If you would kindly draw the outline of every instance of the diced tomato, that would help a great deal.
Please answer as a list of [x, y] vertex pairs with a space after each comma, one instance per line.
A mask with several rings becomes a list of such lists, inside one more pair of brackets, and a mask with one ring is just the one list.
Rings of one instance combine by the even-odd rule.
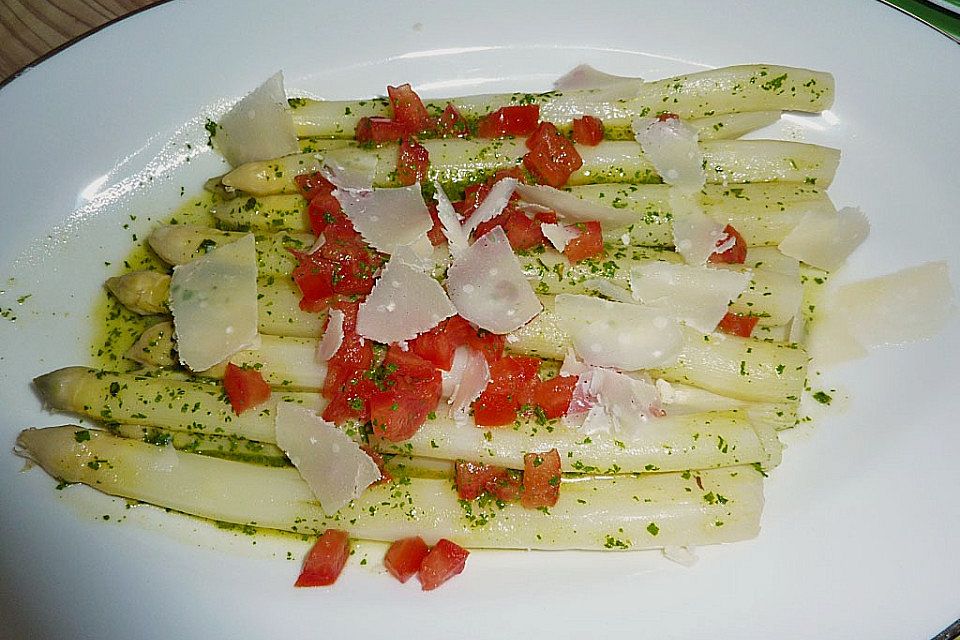
[[360, 447], [374, 462], [377, 466], [381, 476], [379, 480], [374, 484], [379, 484], [389, 482], [392, 480], [392, 476], [387, 469], [383, 457], [374, 449], [369, 445], [361, 445]]
[[433, 225], [427, 234], [428, 238], [433, 246], [437, 246], [446, 241], [446, 237], [443, 232], [442, 224], [439, 218], [437, 203], [432, 201], [426, 204], [433, 223]]
[[506, 336], [492, 333], [481, 329], [476, 331], [474, 336], [467, 340], [467, 345], [475, 349], [480, 352], [491, 366], [502, 357], [506, 342]]
[[568, 242], [563, 252], [570, 262], [578, 262], [585, 259], [597, 257], [603, 254], [603, 243], [601, 225], [596, 221], [573, 224], [579, 235]]
[[601, 120], [593, 116], [586, 115], [579, 118], [575, 118], [572, 123], [572, 138], [574, 142], [590, 146], [594, 146], [598, 144], [603, 140], [604, 134], [603, 124]]
[[333, 306], [343, 312], [344, 316], [343, 330], [344, 338], [338, 350], [327, 363], [327, 372], [321, 392], [330, 401], [324, 410], [322, 415], [325, 420], [340, 424], [349, 420], [366, 421], [369, 417], [369, 408], [366, 399], [376, 388], [369, 376], [365, 375], [373, 366], [374, 356], [371, 341], [363, 340], [355, 331], [358, 306], [357, 302], [336, 302]]
[[459, 460], [455, 464], [455, 481], [460, 499], [467, 500], [473, 500], [486, 492], [498, 499], [509, 502], [517, 499], [522, 489], [522, 474], [509, 470], [504, 467]]
[[405, 125], [389, 118], [378, 116], [361, 118], [356, 125], [355, 134], [356, 141], [362, 144], [367, 143], [373, 143], [394, 142], [399, 140], [410, 133]]
[[432, 363], [438, 368], [449, 371], [452, 364], [455, 350], [459, 347], [466, 345], [480, 352], [491, 364], [500, 358], [505, 344], [505, 337], [485, 331], [476, 329], [458, 314], [442, 322], [436, 327], [408, 342], [409, 351]]
[[462, 137], [469, 134], [469, 128], [466, 120], [452, 103], [448, 102], [438, 121], [437, 126], [438, 134], [444, 137]]
[[362, 240], [336, 237], [327, 237], [323, 245], [311, 254], [295, 253], [300, 263], [291, 274], [303, 294], [299, 306], [306, 311], [325, 310], [331, 296], [336, 295], [367, 295], [375, 283], [375, 275], [385, 262], [385, 258], [365, 244]]
[[543, 223], [554, 224], [558, 223], [559, 218], [557, 213], [553, 211], [541, 211], [536, 213], [535, 218], [536, 222]]
[[577, 376], [562, 376], [558, 375], [548, 380], [542, 381], [536, 386], [534, 393], [534, 403], [540, 407], [546, 419], [555, 419], [565, 415], [572, 399], [574, 388], [577, 382]]
[[235, 413], [239, 414], [264, 402], [270, 397], [270, 388], [258, 370], [242, 368], [232, 363], [228, 363], [223, 382], [226, 394]]
[[476, 424], [480, 426], [500, 426], [512, 423], [521, 407], [531, 403], [535, 387], [539, 379], [537, 375], [540, 363], [539, 358], [519, 356], [505, 356], [490, 365], [491, 380], [474, 404], [474, 416]]
[[419, 96], [413, 91], [412, 86], [408, 83], [396, 87], [388, 86], [387, 90], [393, 113], [393, 120], [403, 126], [408, 134], [414, 134], [428, 131], [433, 128], [433, 121]]
[[329, 529], [323, 532], [307, 555], [300, 575], [295, 583], [295, 587], [328, 586], [334, 584], [341, 573], [349, 556], [349, 536], [345, 531]]
[[397, 174], [397, 181], [404, 186], [409, 186], [426, 180], [429, 166], [429, 154], [426, 148], [421, 145], [412, 137], [408, 136], [404, 138], [398, 149]]
[[558, 502], [561, 479], [561, 463], [559, 454], [556, 449], [551, 449], [548, 453], [529, 453], [524, 455], [524, 488], [521, 498], [521, 505], [526, 508], [552, 507]]
[[725, 236], [717, 241], [717, 247], [720, 247], [732, 237], [734, 239], [734, 243], [731, 247], [720, 253], [714, 253], [709, 256], [708, 261], [712, 263], [741, 264], [745, 263], [747, 252], [747, 245], [744, 239], [734, 227], [728, 224], [723, 229]]
[[669, 120], [677, 120], [680, 118], [676, 113], [665, 112], [657, 115], [657, 120], [661, 122], [665, 122]]
[[[454, 208], [467, 220], [475, 210], [485, 199], [494, 185], [500, 180], [508, 177], [516, 179], [521, 183], [525, 183], [525, 177], [523, 171], [518, 167], [499, 170], [492, 176], [482, 183], [475, 183], [467, 186], [464, 190], [464, 197], [462, 201], [454, 204]], [[518, 198], [517, 194], [511, 195], [511, 201]]]
[[360, 235], [346, 217], [338, 200], [330, 193], [320, 192], [309, 203], [307, 210], [311, 228], [314, 234], [318, 236], [324, 234], [327, 239], [334, 236], [342, 238], [361, 239]]
[[389, 573], [402, 583], [404, 583], [419, 571], [424, 559], [429, 554], [429, 547], [420, 536], [414, 536], [395, 541], [391, 544], [384, 558], [384, 564]]
[[330, 194], [335, 187], [319, 172], [314, 172], [295, 176], [294, 181], [300, 194], [309, 202], [320, 193]]
[[758, 316], [750, 316], [727, 312], [718, 324], [717, 329], [721, 332], [732, 335], [743, 337], [750, 337], [759, 320]]
[[501, 224], [512, 248], [516, 251], [527, 250], [545, 243], [546, 239], [541, 230], [540, 222], [533, 220], [521, 211], [515, 210], [510, 212], [505, 221]]
[[394, 344], [389, 349], [382, 365], [385, 376], [373, 393], [369, 396], [370, 416], [374, 436], [395, 442], [409, 439], [425, 421], [429, 413], [436, 410], [442, 392], [442, 380], [438, 371], [432, 363], [412, 353], [404, 351]]
[[527, 140], [526, 145], [530, 151], [523, 158], [523, 165], [543, 183], [556, 188], [562, 187], [569, 179], [573, 172], [580, 168], [584, 162], [572, 142], [560, 134], [554, 125], [548, 122], [542, 122]]
[[481, 118], [478, 124], [477, 136], [484, 138], [493, 138], [507, 136], [527, 136], [536, 129], [539, 118], [539, 105], [515, 105], [503, 107]]
[[446, 539], [440, 539], [436, 545], [431, 549], [421, 564], [418, 576], [424, 591], [433, 590], [463, 571], [469, 551]]

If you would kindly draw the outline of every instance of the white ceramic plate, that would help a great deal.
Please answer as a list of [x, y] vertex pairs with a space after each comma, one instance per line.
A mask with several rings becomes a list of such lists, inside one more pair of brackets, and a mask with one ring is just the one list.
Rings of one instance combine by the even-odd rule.
[[[860, 204], [873, 220], [873, 235], [852, 259], [844, 278], [881, 274], [926, 260], [947, 259], [957, 281], [960, 187], [955, 169], [960, 107], [960, 48], [881, 3], [849, 2], [543, 2], [426, 3], [400, 8], [388, 3], [240, 2], [167, 3], [111, 26], [44, 62], [0, 90], [0, 305], [17, 319], [0, 318], [0, 441], [8, 451], [21, 427], [66, 422], [42, 411], [28, 384], [33, 375], [88, 360], [90, 304], [132, 239], [179, 201], [181, 185], [192, 194], [220, 164], [202, 145], [201, 119], [282, 67], [290, 88], [333, 98], [377, 94], [387, 83], [412, 82], [426, 95], [517, 88], [540, 89], [576, 63], [588, 62], [611, 72], [658, 78], [697, 68], [749, 62], [774, 62], [833, 71], [839, 94], [831, 114], [815, 118], [791, 117], [774, 133], [842, 147], [844, 156], [832, 193], [837, 204]], [[960, 351], [960, 325], [955, 320], [942, 335], [922, 345], [881, 351], [830, 372], [818, 387], [837, 387], [850, 400], [819, 423], [790, 432], [784, 462], [766, 485], [767, 505], [758, 540], [700, 551], [700, 561], [690, 569], [665, 561], [656, 553], [475, 553], [462, 577], [430, 595], [378, 573], [381, 550], [362, 548], [367, 567], [354, 560], [334, 590], [294, 590], [303, 545], [230, 535], [144, 507], [131, 509], [81, 487], [59, 492], [40, 470], [20, 475], [21, 459], [0, 453], [0, 635], [13, 638], [491, 637], [495, 635], [688, 637], [928, 638], [960, 616], [956, 585], [960, 562], [953, 543], [960, 527], [957, 356]]]

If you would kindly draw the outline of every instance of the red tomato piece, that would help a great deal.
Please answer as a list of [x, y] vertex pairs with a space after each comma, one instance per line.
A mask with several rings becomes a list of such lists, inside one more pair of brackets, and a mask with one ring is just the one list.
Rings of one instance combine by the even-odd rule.
[[438, 246], [446, 241], [446, 237], [443, 232], [443, 228], [439, 218], [438, 210], [436, 202], [430, 201], [427, 205], [433, 224], [427, 235], [430, 241], [433, 246]]
[[717, 241], [717, 247], [720, 247], [732, 237], [734, 241], [733, 245], [724, 251], [719, 253], [714, 253], [709, 256], [708, 261], [712, 263], [741, 264], [745, 263], [747, 252], [747, 245], [744, 239], [734, 227], [728, 224], [723, 229], [725, 236]]
[[463, 571], [469, 551], [446, 539], [440, 539], [436, 545], [431, 549], [421, 564], [418, 576], [424, 591], [433, 590]]
[[595, 146], [603, 140], [604, 134], [603, 124], [601, 120], [593, 116], [586, 115], [579, 118], [575, 118], [572, 123], [572, 138], [575, 143], [591, 146]]
[[437, 126], [438, 133], [443, 137], [463, 137], [469, 134], [469, 128], [466, 120], [452, 103], [448, 102], [438, 121]]
[[527, 250], [545, 243], [546, 239], [541, 230], [540, 222], [533, 220], [521, 211], [515, 210], [510, 212], [505, 221], [501, 224], [512, 248], [516, 251]]
[[492, 333], [481, 329], [482, 330], [476, 330], [474, 336], [467, 340], [467, 345], [475, 349], [480, 352], [491, 366], [502, 357], [506, 342], [506, 336]]
[[387, 117], [374, 116], [361, 118], [356, 125], [355, 134], [356, 141], [362, 144], [367, 143], [380, 143], [397, 141], [410, 133], [405, 125]]
[[429, 413], [436, 410], [442, 391], [442, 379], [434, 365], [413, 353], [403, 351], [395, 345], [390, 347], [382, 365], [383, 379], [374, 374], [377, 389], [369, 397], [370, 416], [374, 436], [394, 442], [402, 441], [410, 438], [426, 420]]
[[527, 136], [536, 129], [539, 118], [539, 105], [515, 105], [503, 107], [481, 118], [478, 124], [477, 135], [483, 138], [493, 138], [507, 136]]
[[716, 327], [718, 331], [728, 334], [743, 337], [750, 337], [759, 320], [758, 316], [748, 316], [727, 312]]
[[323, 532], [307, 555], [300, 575], [295, 583], [295, 587], [328, 586], [334, 584], [341, 573], [349, 556], [349, 536], [345, 531], [329, 529]]
[[403, 584], [412, 576], [419, 572], [424, 559], [429, 554], [429, 547], [420, 536], [414, 536], [395, 541], [391, 544], [384, 558], [384, 564], [389, 573]]
[[540, 407], [546, 419], [555, 419], [565, 415], [572, 399], [574, 388], [577, 382], [577, 376], [562, 376], [558, 375], [551, 379], [542, 381], [536, 386], [534, 393], [534, 403]]
[[603, 255], [603, 243], [601, 226], [599, 222], [592, 221], [584, 223], [579, 223], [572, 225], [580, 235], [570, 240], [565, 247], [563, 252], [570, 262], [574, 263], [585, 259], [597, 257]]
[[404, 186], [409, 186], [426, 180], [429, 166], [429, 154], [426, 148], [421, 145], [412, 137], [404, 137], [398, 149], [398, 157], [396, 173], [398, 182]]
[[419, 133], [433, 129], [433, 121], [419, 96], [414, 91], [409, 83], [396, 87], [388, 86], [387, 90], [393, 113], [393, 119], [405, 128], [408, 133]]
[[535, 218], [536, 222], [543, 223], [554, 224], [558, 223], [559, 218], [556, 212], [552, 211], [541, 211], [536, 213]]
[[311, 228], [315, 235], [325, 234], [325, 238], [337, 237], [360, 240], [361, 236], [346, 217], [338, 200], [330, 193], [320, 192], [309, 203], [307, 210]]
[[582, 159], [572, 142], [560, 134], [554, 125], [548, 122], [542, 122], [527, 140], [526, 145], [530, 151], [523, 158], [523, 164], [540, 182], [556, 188], [562, 187], [574, 172], [582, 166]]
[[322, 414], [325, 419], [339, 424], [349, 420], [366, 420], [369, 416], [369, 409], [365, 398], [376, 388], [369, 376], [363, 375], [373, 367], [373, 352], [371, 342], [361, 339], [355, 330], [358, 307], [357, 302], [337, 302], [332, 306], [344, 313], [343, 331], [344, 337], [340, 347], [327, 364], [327, 372], [321, 392], [330, 401]]
[[300, 305], [302, 309], [310, 311], [324, 309], [332, 295], [366, 295], [371, 291], [375, 282], [375, 275], [385, 262], [385, 258], [365, 244], [362, 240], [336, 237], [328, 237], [322, 246], [311, 254], [296, 254], [300, 262], [292, 274], [303, 295]]
[[669, 112], [665, 112], [657, 115], [657, 120], [661, 122], [665, 122], [669, 120], [679, 120], [679, 115]]
[[319, 172], [299, 175], [294, 178], [294, 181], [300, 194], [309, 202], [320, 193], [330, 194], [335, 187]]
[[474, 404], [474, 418], [477, 426], [501, 426], [513, 423], [521, 407], [531, 403], [535, 387], [539, 379], [537, 375], [540, 363], [539, 358], [519, 356], [504, 356], [490, 365], [491, 380]]
[[504, 467], [459, 460], [455, 464], [455, 481], [460, 499], [472, 501], [484, 493], [488, 493], [498, 499], [505, 501], [513, 501], [519, 496], [522, 488], [522, 477], [520, 473], [511, 471]]
[[266, 401], [270, 396], [270, 388], [258, 370], [241, 368], [232, 363], [228, 363], [223, 382], [226, 394], [234, 411], [237, 415]]
[[537, 508], [554, 506], [558, 500], [561, 480], [561, 463], [558, 451], [552, 448], [548, 453], [529, 453], [524, 455], [524, 489], [521, 498], [521, 505], [526, 508]]

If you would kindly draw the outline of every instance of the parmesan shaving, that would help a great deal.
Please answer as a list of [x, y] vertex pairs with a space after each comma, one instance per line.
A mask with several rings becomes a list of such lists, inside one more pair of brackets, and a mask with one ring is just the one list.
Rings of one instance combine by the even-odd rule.
[[411, 245], [427, 234], [432, 227], [433, 221], [422, 197], [420, 185], [417, 183], [411, 186], [392, 189], [378, 189], [363, 191], [340, 189], [334, 190], [333, 195], [340, 202], [345, 214], [367, 243], [375, 249], [384, 253], [392, 254], [398, 246]]
[[869, 221], [860, 209], [852, 207], [845, 207], [839, 211], [825, 210], [809, 211], [779, 245], [780, 251], [812, 266], [829, 271], [835, 270], [843, 264], [847, 258], [863, 241], [869, 233]]
[[541, 230], [545, 236], [549, 241], [558, 251], [562, 252], [568, 243], [580, 235], [578, 231], [570, 228], [564, 225], [551, 223], [541, 223]]
[[673, 212], [672, 227], [675, 249], [689, 265], [704, 265], [711, 255], [719, 250], [718, 245], [729, 239], [724, 232], [724, 226], [703, 212], [696, 195], [684, 193], [671, 188], [669, 198], [671, 208]]
[[340, 189], [368, 191], [372, 189], [378, 162], [377, 156], [362, 149], [349, 148], [329, 149], [324, 155], [322, 172], [325, 178]]
[[659, 390], [648, 380], [631, 377], [613, 370], [599, 367], [591, 367], [578, 377], [567, 413], [567, 423], [576, 421], [578, 416], [584, 418], [579, 428], [587, 433], [626, 433], [639, 428], [650, 418], [661, 414]]
[[704, 334], [712, 333], [727, 311], [729, 303], [736, 299], [749, 285], [751, 273], [748, 269], [741, 272], [657, 261], [636, 266], [631, 269], [630, 284], [634, 299], [670, 314]]
[[470, 406], [482, 393], [491, 379], [489, 367], [485, 357], [476, 350], [461, 347], [465, 352], [463, 368], [459, 370], [460, 378], [456, 383], [448, 401], [450, 416], [459, 422], [465, 422], [469, 417]]
[[343, 312], [338, 309], [331, 309], [328, 313], [327, 325], [322, 337], [318, 344], [316, 352], [316, 360], [319, 362], [325, 362], [332, 358], [339, 349], [342, 343], [344, 336], [344, 329], [343, 329], [345, 317]]
[[611, 228], [624, 227], [637, 222], [637, 213], [624, 209], [618, 209], [595, 202], [582, 199], [571, 193], [545, 185], [532, 185], [518, 184], [516, 190], [522, 200], [528, 203], [539, 205], [557, 213], [559, 217], [569, 222], [580, 222], [599, 221], [602, 226]]
[[282, 72], [278, 72], [233, 106], [221, 119], [213, 141], [219, 151], [234, 168], [245, 163], [271, 159], [297, 153], [299, 149], [294, 123], [287, 104]]
[[462, 227], [464, 233], [468, 236], [481, 224], [499, 215], [507, 205], [519, 182], [514, 178], [503, 178], [495, 183], [483, 201], [475, 210]]
[[461, 255], [469, 245], [469, 233], [462, 228], [460, 216], [454, 209], [450, 200], [439, 182], [434, 181], [435, 197], [437, 204], [438, 216], [441, 223], [442, 231], [447, 240], [451, 256], [455, 259]]
[[541, 311], [542, 306], [525, 277], [518, 259], [513, 252], [502, 228], [497, 227], [481, 237], [453, 262], [448, 270], [447, 289], [451, 299], [459, 314], [482, 329], [499, 334], [505, 334], [518, 329], [536, 316]]
[[645, 155], [652, 163], [665, 183], [689, 193], [697, 192], [704, 186], [706, 177], [703, 165], [703, 154], [699, 145], [697, 129], [676, 118], [661, 120], [657, 118], [635, 118], [632, 124], [633, 132]]
[[276, 441], [317, 498], [324, 512], [330, 517], [351, 501], [359, 497], [367, 487], [381, 478], [380, 471], [372, 458], [360, 449], [359, 445], [333, 424], [324, 420], [313, 411], [293, 402], [281, 401], [276, 407]]
[[254, 236], [249, 234], [237, 241], [222, 245], [202, 256], [185, 264], [174, 267], [171, 279], [169, 306], [173, 316], [180, 362], [194, 371], [203, 371], [225, 360], [236, 352], [254, 345], [258, 337], [257, 286], [257, 261]]
[[436, 326], [443, 320], [454, 315], [456, 310], [439, 283], [427, 274], [395, 258], [390, 259], [366, 300], [360, 304], [357, 319], [357, 333], [363, 337], [382, 343], [392, 343], [409, 340]]
[[644, 83], [643, 79], [639, 77], [622, 76], [610, 74], [599, 70], [588, 64], [580, 64], [569, 71], [554, 82], [554, 88], [559, 91], [586, 90], [602, 88], [611, 89], [615, 88], [620, 90], [620, 100], [636, 96], [639, 89]]
[[555, 311], [563, 328], [571, 338], [577, 354], [583, 361], [594, 366], [609, 367], [627, 371], [669, 366], [675, 363], [681, 346], [681, 332], [679, 322], [659, 309], [645, 307], [640, 305], [606, 301], [598, 298], [580, 295], [561, 294], [556, 296]]

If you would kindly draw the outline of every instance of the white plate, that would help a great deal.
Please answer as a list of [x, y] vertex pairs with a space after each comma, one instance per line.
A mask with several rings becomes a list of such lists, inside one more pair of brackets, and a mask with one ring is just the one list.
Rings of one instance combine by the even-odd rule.
[[[280, 67], [292, 88], [332, 97], [373, 95], [388, 83], [411, 82], [427, 95], [520, 87], [539, 90], [574, 64], [587, 61], [608, 71], [656, 78], [706, 66], [764, 61], [819, 68], [836, 74], [839, 98], [828, 117], [788, 118], [780, 133], [843, 148], [843, 161], [831, 193], [838, 204], [860, 204], [873, 220], [873, 235], [852, 259], [844, 278], [881, 274], [926, 260], [947, 259], [957, 280], [960, 188], [956, 167], [960, 104], [960, 49], [941, 36], [879, 3], [818, 1], [754, 3], [512, 2], [434, 3], [399, 9], [391, 3], [221, 2], [168, 3], [115, 24], [44, 62], [0, 90], [0, 307], [13, 310], [17, 320], [0, 319], [0, 431], [7, 450], [21, 427], [65, 422], [42, 411], [28, 384], [33, 375], [88, 360], [90, 302], [131, 239], [164, 212], [220, 167], [211, 153], [183, 158], [204, 148], [197, 121], [178, 134], [183, 124], [246, 92]], [[836, 386], [851, 398], [844, 409], [786, 436], [790, 451], [767, 485], [763, 530], [756, 541], [700, 550], [700, 562], [690, 569], [664, 561], [655, 553], [475, 553], [457, 581], [430, 595], [378, 573], [380, 550], [371, 550], [366, 568], [354, 561], [333, 590], [294, 590], [301, 545], [235, 536], [143, 508], [128, 509], [81, 487], [55, 492], [52, 480], [37, 470], [20, 475], [21, 460], [0, 454], [0, 619], [8, 638], [353, 637], [489, 637], [499, 634], [565, 637], [621, 633], [647, 637], [925, 638], [960, 616], [956, 585], [960, 562], [953, 543], [960, 527], [957, 356], [960, 351], [960, 325], [955, 320], [943, 335], [922, 345], [876, 352], [866, 360], [833, 370], [819, 386]], [[127, 179], [144, 170], [148, 186]]]

